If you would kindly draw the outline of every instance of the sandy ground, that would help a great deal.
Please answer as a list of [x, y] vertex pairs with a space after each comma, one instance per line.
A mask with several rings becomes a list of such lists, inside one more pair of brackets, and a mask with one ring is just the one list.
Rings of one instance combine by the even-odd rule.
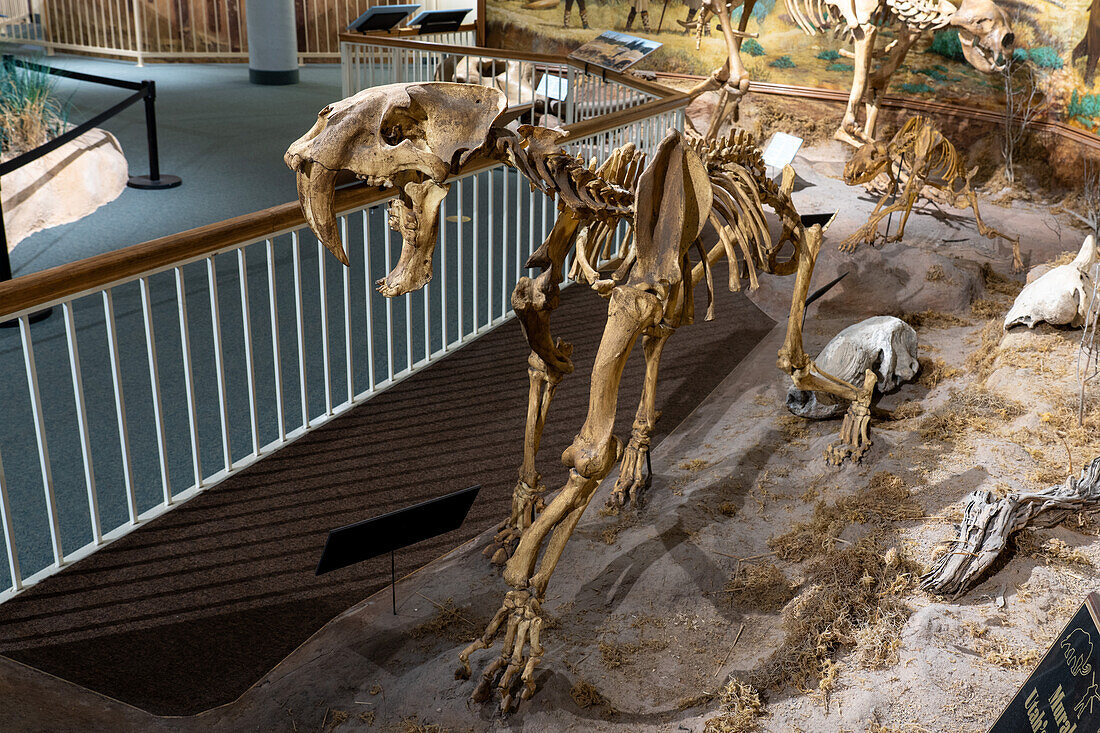
[[[813, 355], [840, 329], [868, 315], [926, 313], [916, 321], [925, 368], [922, 380], [882, 399], [883, 408], [904, 407], [910, 419], [873, 423], [874, 446], [861, 465], [828, 466], [822, 454], [839, 429], [839, 420], [810, 424], [785, 412], [787, 380], [774, 366], [783, 331], [774, 330], [655, 451], [647, 504], [616, 516], [600, 511], [616, 475], [605, 481], [566, 549], [543, 606], [548, 622], [536, 696], [503, 719], [494, 700], [482, 705], [467, 702], [474, 683], [454, 680], [458, 652], [480, 633], [508, 588], [482, 556], [485, 535], [397, 584], [398, 615], [391, 615], [388, 592], [367, 599], [323, 628], [238, 701], [191, 719], [158, 719], [0, 659], [0, 730], [406, 731], [740, 731], [985, 731], [1097, 578], [1097, 525], [1092, 521], [1032, 532], [970, 592], [952, 601], [917, 591], [916, 576], [952, 532], [963, 496], [980, 486], [1000, 492], [1065, 479], [1067, 448], [1076, 468], [1092, 457], [1096, 430], [1073, 430], [1065, 420], [1077, 334], [1049, 329], [1001, 338], [986, 322], [1007, 310], [1015, 284], [981, 274], [982, 262], [1008, 273], [1008, 249], [979, 239], [966, 212], [925, 208], [913, 219], [906, 243], [841, 255], [834, 245], [863, 221], [874, 201], [835, 180], [848, 152], [830, 143], [804, 152], [795, 163], [804, 184], [795, 201], [806, 214], [844, 204], [826, 240], [815, 284], [847, 270], [851, 274], [808, 314], [806, 344]], [[863, 549], [863, 571], [839, 597], [872, 597], [871, 606], [848, 609], [829, 625], [798, 674], [772, 675], [773, 662], [801, 642], [794, 621], [812, 611], [855, 551]], [[1019, 231], [1032, 264], [1079, 247], [1082, 236], [1045, 206], [1017, 202], [1014, 209], [987, 207], [991, 225]], [[762, 690], [763, 712], [734, 727], [728, 681], [766, 679], [781, 683]], [[767, 278], [755, 300], [775, 318], [786, 313], [792, 279]], [[992, 412], [960, 411], [961, 396], [979, 391], [999, 397]], [[797, 553], [776, 539], [821, 518]], [[474, 679], [498, 651], [474, 654]], [[872, 501], [882, 485], [894, 491], [891, 507]]]

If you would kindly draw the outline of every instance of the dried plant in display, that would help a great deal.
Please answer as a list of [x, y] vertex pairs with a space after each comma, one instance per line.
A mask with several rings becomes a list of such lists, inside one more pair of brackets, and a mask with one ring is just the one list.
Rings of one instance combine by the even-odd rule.
[[957, 597], [971, 587], [996, 560], [1012, 535], [1030, 524], [1038, 526], [1052, 526], [1072, 514], [1097, 505], [1100, 500], [1100, 457], [1085, 466], [1078, 477], [1069, 476], [1064, 484], [1035, 492], [1013, 493], [998, 501], [992, 492], [985, 490], [974, 491], [967, 498], [962, 519], [949, 549], [922, 578], [922, 587], [933, 592]]
[[1010, 51], [1006, 56], [1006, 60], [1001, 71], [1005, 100], [1003, 110], [1003, 125], [1001, 150], [1005, 165], [1005, 176], [1009, 183], [1015, 183], [1015, 164], [1016, 152], [1033, 126], [1047, 111], [1047, 104], [1043, 97], [1034, 66], [1025, 60], [1020, 60]]
[[[312, 129], [288, 149], [286, 163], [296, 171], [301, 202], [312, 229], [331, 252], [348, 263], [335, 218], [333, 185], [338, 171], [347, 170], [372, 183], [398, 189], [390, 223], [404, 238], [399, 262], [377, 287], [390, 298], [421, 288], [431, 277], [440, 203], [449, 186], [448, 179], [474, 158], [498, 160], [519, 170], [535, 188], [560, 201], [556, 226], [526, 264], [542, 274], [519, 279], [511, 300], [532, 350], [528, 363], [531, 386], [523, 462], [510, 516], [497, 539], [506, 581], [511, 588], [483, 636], [463, 651], [458, 676], [470, 676], [470, 654], [490, 647], [503, 631], [502, 652], [488, 665], [472, 697], [482, 702], [497, 688], [504, 712], [535, 692], [534, 672], [545, 652], [540, 640], [545, 623], [541, 604], [563, 550], [600, 483], [622, 456], [622, 467], [610, 503], [636, 502], [644, 486], [643, 468], [656, 418], [656, 384], [661, 353], [676, 328], [695, 321], [693, 287], [704, 282], [711, 297], [706, 319], [714, 317], [712, 266], [724, 255], [730, 262], [729, 289], [739, 290], [743, 276], [756, 288], [759, 273], [796, 276], [786, 337], [777, 362], [800, 389], [833, 393], [850, 403], [839, 442], [830, 448], [829, 459], [859, 458], [869, 445], [870, 400], [877, 378], [869, 369], [858, 387], [821, 371], [802, 348], [802, 324], [807, 294], [822, 239], [821, 225], [805, 228], [790, 199], [796, 174], [786, 167], [780, 184], [768, 177], [762, 156], [752, 137], [740, 131], [712, 144], [671, 130], [648, 161], [629, 144], [617, 149], [601, 166], [589, 165], [560, 149], [561, 131], [522, 125], [515, 132], [504, 125], [505, 94], [487, 87], [444, 82], [375, 87], [325, 108]], [[557, 383], [573, 370], [570, 345], [552, 336], [550, 326], [568, 253], [576, 253], [572, 276], [609, 300], [607, 320], [592, 372], [589, 405], [584, 425], [561, 459], [570, 469], [568, 483], [544, 506], [535, 460], [544, 421]], [[620, 380], [628, 356], [641, 338], [646, 365], [644, 387], [629, 443], [624, 447], [613, 432]], [[718, 243], [706, 252], [699, 237], [708, 224], [718, 232]], [[771, 236], [763, 207], [771, 208], [781, 224], [779, 237]], [[616, 249], [612, 235], [623, 221], [630, 227]]]
[[1085, 240], [1076, 258], [1068, 264], [1053, 267], [1022, 289], [1004, 319], [1004, 330], [1020, 324], [1032, 328], [1042, 322], [1059, 326], [1080, 327], [1085, 324], [1093, 307], [1093, 301], [1096, 284], [1092, 276], [1099, 258], [1095, 238], [1090, 234]]
[[[1010, 237], [986, 225], [979, 211], [977, 196], [970, 182], [978, 168], [966, 172], [964, 160], [951, 142], [926, 118], [918, 116], [909, 119], [888, 143], [872, 142], [862, 145], [845, 166], [844, 179], [849, 186], [867, 184], [884, 173], [889, 179], [887, 189], [873, 211], [868, 221], [839, 246], [842, 251], [852, 252], [862, 243], [872, 243], [879, 236], [878, 227], [883, 220], [895, 213], [903, 212], [896, 233], [885, 238], [889, 242], [902, 241], [909, 216], [926, 186], [943, 194], [954, 207], [972, 209], [979, 234], [989, 239], [999, 237], [1012, 243], [1013, 260], [1012, 267], [1015, 273], [1023, 270], [1018, 237]], [[898, 198], [903, 180], [905, 185]]]
[[1091, 274], [1092, 290], [1088, 308], [1084, 321], [1084, 327], [1076, 361], [1076, 373], [1078, 384], [1078, 424], [1083, 426], [1088, 389], [1100, 376], [1100, 342], [1097, 337], [1097, 324], [1100, 319], [1100, 262], [1093, 266]]

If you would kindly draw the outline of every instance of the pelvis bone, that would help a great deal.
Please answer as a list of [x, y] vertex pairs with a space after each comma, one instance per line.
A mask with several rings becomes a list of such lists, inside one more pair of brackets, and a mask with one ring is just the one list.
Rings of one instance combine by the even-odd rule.
[[[819, 370], [850, 383], [860, 381], [868, 368], [878, 376], [876, 391], [889, 392], [913, 378], [919, 369], [917, 335], [913, 328], [899, 319], [889, 316], [880, 316], [867, 319], [844, 329], [826, 345], [814, 362]], [[849, 405], [827, 393], [807, 391], [791, 387], [788, 392], [786, 403], [788, 409], [796, 415], [811, 419], [825, 419], [842, 415]]]
[[1086, 238], [1078, 255], [1070, 264], [1054, 267], [1024, 287], [1003, 321], [1005, 330], [1017, 325], [1024, 325], [1031, 329], [1041, 322], [1055, 325], [1082, 326], [1090, 305], [1094, 285], [1091, 272], [1098, 258], [1094, 236]]
[[399, 84], [370, 88], [321, 110], [313, 128], [290, 146], [284, 158], [288, 166], [296, 172], [299, 197], [306, 219], [322, 243], [344, 264], [348, 264], [334, 210], [334, 188], [338, 172], [348, 170], [371, 185], [398, 188], [398, 196], [392, 207], [390, 225], [402, 235], [403, 245], [397, 266], [376, 284], [381, 294], [391, 297], [416, 290], [428, 282], [432, 275], [432, 259], [437, 239], [439, 205], [450, 188], [444, 181], [489, 142], [490, 130], [507, 105], [504, 92], [484, 86], [438, 82], [418, 84]]

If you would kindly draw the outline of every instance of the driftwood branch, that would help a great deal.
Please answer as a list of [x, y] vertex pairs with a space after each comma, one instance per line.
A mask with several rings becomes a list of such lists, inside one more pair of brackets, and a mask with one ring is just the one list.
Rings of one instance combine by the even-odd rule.
[[972, 492], [967, 498], [964, 515], [950, 549], [922, 579], [922, 588], [939, 594], [957, 596], [966, 591], [993, 564], [1005, 547], [1010, 536], [1034, 521], [1042, 526], [1052, 526], [1073, 512], [1081, 511], [1089, 505], [1100, 503], [1100, 458], [1096, 458], [1083, 469], [1078, 477], [1069, 476], [1064, 484], [1041, 491], [1011, 494], [997, 501], [991, 492], [983, 490]]

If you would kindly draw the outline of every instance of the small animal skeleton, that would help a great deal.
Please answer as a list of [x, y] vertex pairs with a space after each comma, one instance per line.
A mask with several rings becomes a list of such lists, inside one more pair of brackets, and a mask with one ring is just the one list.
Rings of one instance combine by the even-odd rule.
[[[886, 174], [890, 182], [867, 222], [840, 245], [841, 251], [852, 252], [863, 242], [872, 243], [879, 236], [878, 227], [882, 220], [898, 212], [903, 212], [896, 234], [886, 237], [887, 242], [902, 241], [905, 227], [914, 206], [926, 187], [942, 194], [950, 204], [958, 208], [971, 207], [979, 233], [990, 240], [999, 236], [1012, 244], [1013, 272], [1023, 271], [1018, 237], [1012, 238], [986, 225], [980, 214], [977, 196], [970, 183], [978, 167], [966, 172], [963, 159], [951, 142], [926, 118], [917, 116], [909, 119], [888, 143], [873, 142], [862, 145], [845, 166], [844, 179], [848, 185], [868, 184], [882, 174]], [[897, 200], [888, 205], [896, 196], [904, 180], [904, 188]]]
[[[703, 281], [712, 297], [706, 318], [714, 317], [712, 266], [724, 255], [730, 262], [729, 288], [737, 290], [743, 277], [756, 288], [758, 272], [796, 276], [787, 333], [777, 364], [800, 389], [831, 393], [850, 403], [839, 443], [830, 448], [830, 459], [859, 458], [869, 445], [870, 402], [877, 376], [869, 369], [860, 388], [820, 371], [802, 348], [802, 329], [805, 301], [822, 239], [821, 225], [805, 228], [789, 198], [796, 174], [788, 166], [779, 185], [769, 178], [754, 139], [739, 131], [713, 145], [671, 129], [649, 161], [629, 144], [617, 149], [602, 165], [588, 164], [560, 150], [561, 131], [522, 125], [516, 133], [504, 126], [506, 95], [489, 87], [443, 83], [378, 86], [324, 108], [313, 128], [290, 147], [284, 159], [296, 173], [303, 212], [320, 241], [347, 265], [333, 206], [333, 188], [338, 171], [348, 170], [371, 183], [397, 189], [390, 224], [401, 232], [403, 244], [399, 262], [377, 287], [390, 298], [421, 288], [431, 277], [440, 202], [450, 186], [447, 180], [473, 159], [495, 159], [519, 170], [540, 191], [559, 198], [559, 216], [549, 236], [526, 263], [542, 274], [519, 279], [511, 300], [531, 348], [528, 364], [530, 390], [523, 460], [510, 514], [496, 539], [495, 552], [510, 590], [484, 634], [461, 653], [458, 677], [470, 676], [470, 654], [491, 647], [499, 632], [504, 631], [501, 653], [485, 670], [472, 698], [484, 702], [496, 686], [506, 713], [518, 699], [528, 699], [535, 691], [534, 671], [543, 656], [541, 603], [563, 550], [601, 482], [621, 456], [621, 472], [609, 503], [636, 503], [644, 484], [642, 472], [656, 418], [655, 399], [659, 363], [665, 344], [678, 327], [694, 321], [692, 288]], [[608, 316], [592, 373], [586, 421], [561, 460], [571, 468], [567, 484], [546, 504], [535, 460], [545, 419], [557, 385], [572, 370], [571, 345], [551, 336], [550, 317], [557, 304], [563, 267], [570, 250], [576, 253], [572, 276], [609, 300]], [[624, 363], [640, 337], [646, 362], [644, 388], [626, 448], [612, 431]], [[772, 238], [762, 207], [772, 208], [782, 225], [779, 239]], [[699, 237], [708, 224], [716, 229], [720, 242], [705, 252]], [[631, 229], [615, 253], [611, 236], [621, 221]]]
[[975, 491], [967, 497], [963, 517], [957, 529], [957, 533], [948, 550], [922, 578], [922, 588], [939, 594], [957, 596], [966, 591], [992, 565], [1003, 550], [1010, 536], [1031, 523], [1052, 527], [1069, 515], [1097, 505], [1100, 500], [1100, 457], [1083, 467], [1079, 477], [1069, 476], [1064, 484], [1033, 492], [1013, 493], [998, 501], [988, 490]]

